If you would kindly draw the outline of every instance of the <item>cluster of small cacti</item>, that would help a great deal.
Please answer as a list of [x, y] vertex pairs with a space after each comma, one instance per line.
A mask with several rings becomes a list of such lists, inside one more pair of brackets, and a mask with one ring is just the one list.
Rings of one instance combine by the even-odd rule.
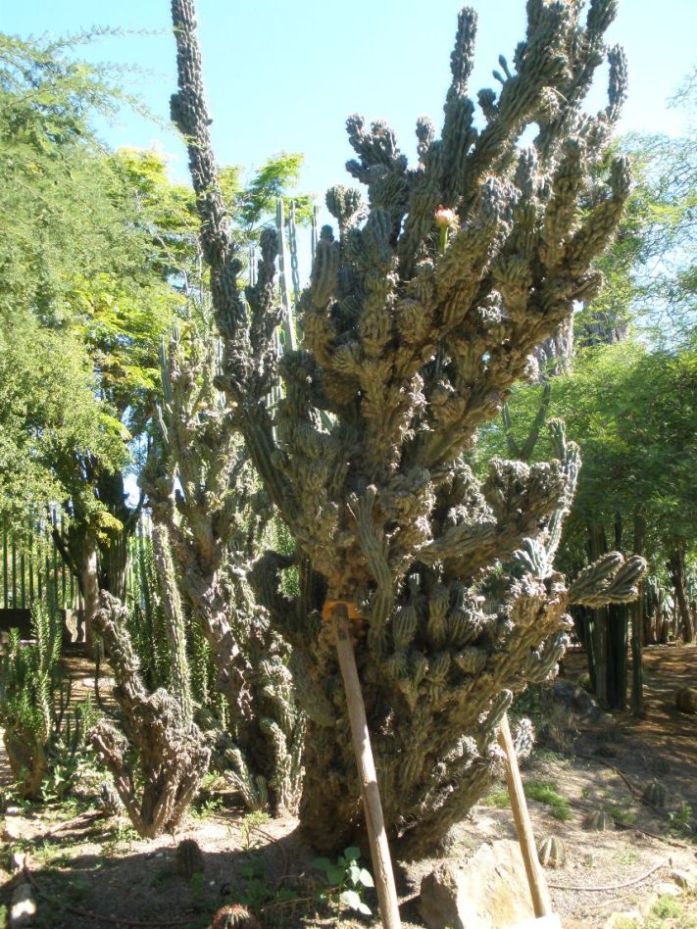
[[[367, 189], [367, 205], [356, 190], [333, 187], [326, 200], [339, 232], [325, 226], [317, 243], [310, 286], [300, 300], [301, 345], [278, 358], [276, 330], [282, 316], [273, 285], [278, 244], [274, 230], [264, 232], [255, 286], [242, 292], [237, 279], [241, 267], [219, 189], [202, 84], [193, 0], [172, 0], [180, 79], [171, 114], [186, 138], [222, 352], [219, 379], [256, 473], [298, 547], [295, 565], [305, 581], [299, 605], [270, 610], [271, 621], [294, 647], [292, 667], [304, 669], [297, 691], [309, 718], [301, 821], [315, 846], [334, 848], [356, 831], [360, 808], [340, 679], [328, 629], [320, 620], [324, 600], [348, 601], [365, 622], [356, 624], [356, 646], [388, 825], [406, 853], [426, 853], [488, 788], [501, 766], [495, 728], [515, 692], [552, 674], [567, 642], [569, 602], [602, 603], [631, 599], [644, 563], [607, 558], [568, 586], [552, 564], [578, 475], [579, 452], [559, 434], [557, 458], [546, 465], [494, 460], [482, 478], [466, 462], [480, 426], [496, 416], [512, 383], [536, 371], [536, 350], [568, 327], [575, 303], [596, 293], [602, 281], [591, 263], [611, 239], [630, 190], [626, 160], [608, 157], [608, 142], [625, 93], [625, 59], [620, 49], [606, 47], [604, 34], [616, 12], [616, 0], [593, 0], [584, 15], [581, 4], [528, 0], [528, 34], [495, 75], [502, 88], [479, 92], [480, 126], [467, 85], [472, 70], [476, 15], [468, 8], [460, 14], [441, 138], [427, 119], [417, 121], [418, 163], [410, 167], [388, 125], [352, 116], [346, 126], [356, 157], [346, 167]], [[270, 552], [260, 562], [254, 587], [273, 608], [288, 561]], [[610, 75], [608, 107], [593, 118], [582, 106], [597, 67], [606, 59]], [[538, 134], [527, 148], [518, 144], [525, 127], [535, 124]]]
[[561, 868], [566, 864], [566, 852], [564, 844], [561, 839], [555, 836], [550, 836], [542, 839], [537, 846], [537, 853], [539, 862], [543, 867], [552, 869]]

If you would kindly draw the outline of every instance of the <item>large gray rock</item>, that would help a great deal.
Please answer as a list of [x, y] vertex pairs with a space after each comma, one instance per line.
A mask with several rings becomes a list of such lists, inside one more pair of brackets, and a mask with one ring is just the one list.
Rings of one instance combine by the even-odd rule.
[[28, 927], [33, 923], [37, 910], [36, 902], [31, 885], [27, 883], [20, 883], [13, 889], [9, 919], [9, 925], [10, 929], [21, 929], [21, 927]]
[[505, 929], [534, 917], [528, 883], [518, 843], [505, 839], [481, 846], [463, 865], [453, 860], [443, 861], [421, 882], [420, 905], [421, 914], [428, 929]]

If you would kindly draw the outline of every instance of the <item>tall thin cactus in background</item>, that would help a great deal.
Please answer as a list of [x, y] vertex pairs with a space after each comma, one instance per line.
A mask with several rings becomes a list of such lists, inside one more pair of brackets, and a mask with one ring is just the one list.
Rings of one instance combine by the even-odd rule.
[[177, 583], [169, 542], [167, 527], [162, 524], [156, 524], [153, 528], [152, 538], [155, 561], [162, 591], [163, 607], [167, 617], [165, 625], [171, 668], [171, 688], [180, 704], [184, 723], [189, 726], [193, 720], [193, 705], [191, 687], [191, 677], [187, 653], [187, 640], [185, 620]]
[[175, 333], [162, 355], [163, 399], [160, 422], [161, 455], [152, 459], [145, 479], [155, 522], [165, 528], [171, 543], [178, 586], [195, 628], [205, 636], [217, 674], [217, 687], [226, 699], [227, 725], [233, 739], [226, 752], [232, 767], [232, 778], [249, 807], [297, 810], [302, 776], [301, 755], [304, 721], [292, 693], [287, 646], [271, 628], [267, 611], [258, 604], [248, 580], [272, 511], [234, 429], [234, 413], [217, 387], [217, 341], [202, 317], [183, 334]]
[[22, 644], [18, 630], [11, 630], [8, 643], [0, 660], [0, 724], [11, 770], [21, 797], [34, 800], [40, 798], [43, 782], [48, 770], [52, 745], [59, 735], [60, 723], [58, 719], [59, 705], [67, 702], [60, 692], [70, 684], [63, 674], [60, 664], [62, 625], [43, 605], [37, 603], [32, 610], [32, 643]]
[[[275, 333], [284, 315], [273, 285], [279, 238], [272, 230], [263, 234], [256, 284], [243, 292], [236, 281], [241, 267], [218, 188], [191, 0], [172, 0], [180, 86], [172, 101], [172, 118], [186, 137], [216, 320], [223, 343], [221, 384], [256, 473], [297, 544], [296, 569], [305, 582], [301, 610], [279, 592], [288, 560], [270, 551], [257, 563], [255, 584], [277, 629], [292, 642], [297, 689], [309, 717], [301, 824], [316, 846], [336, 849], [361, 827], [361, 810], [345, 704], [329, 628], [320, 617], [331, 601], [346, 601], [355, 620], [355, 647], [374, 744], [387, 825], [404, 854], [421, 855], [439, 843], [501, 771], [496, 729], [514, 694], [555, 672], [571, 623], [566, 611], [573, 597], [633, 597], [643, 562], [604, 564], [569, 587], [551, 563], [572, 492], [578, 453], [562, 443], [553, 461], [539, 464], [492, 460], [486, 477], [479, 480], [467, 461], [479, 427], [496, 417], [514, 381], [536, 374], [536, 350], [567, 327], [575, 302], [589, 298], [603, 282], [591, 263], [612, 238], [629, 191], [629, 167], [623, 158], [608, 159], [608, 144], [625, 92], [625, 60], [620, 48], [606, 48], [604, 33], [616, 13], [616, 0], [592, 0], [584, 20], [579, 2], [527, 0], [528, 29], [510, 64], [502, 55], [494, 75], [501, 87], [479, 91], [480, 127], [467, 88], [473, 65], [476, 13], [465, 7], [459, 18], [441, 138], [427, 118], [417, 122], [418, 164], [410, 167], [388, 125], [351, 116], [346, 128], [357, 157], [346, 168], [368, 190], [368, 204], [354, 188], [334, 187], [326, 199], [339, 231], [324, 226], [316, 246], [311, 283], [300, 304], [300, 349], [278, 358]], [[609, 62], [609, 103], [593, 118], [582, 106], [596, 68]], [[526, 148], [520, 138], [531, 125], [538, 131]], [[281, 380], [280, 403], [267, 403]]]
[[[115, 598], [103, 590], [100, 594], [99, 608], [95, 616], [95, 624], [108, 648], [116, 682], [114, 693], [121, 712], [120, 727], [106, 719], [100, 720], [91, 732], [91, 742], [99, 758], [112, 774], [115, 787], [133, 825], [141, 836], [150, 838], [174, 829], [196, 795], [208, 767], [211, 752], [202, 733], [190, 718], [190, 695], [185, 681], [177, 680], [178, 689], [171, 692], [161, 688], [149, 693], [140, 674], [140, 664], [127, 629], [127, 609]], [[178, 635], [169, 639], [173, 664], [180, 660]]]

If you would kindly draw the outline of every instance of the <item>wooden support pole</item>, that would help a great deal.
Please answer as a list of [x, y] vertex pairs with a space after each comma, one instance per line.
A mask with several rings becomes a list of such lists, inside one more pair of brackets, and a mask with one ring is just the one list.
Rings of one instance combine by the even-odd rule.
[[506, 756], [505, 772], [512, 810], [533, 904], [534, 913], [537, 918], [552, 915], [552, 905], [544, 874], [538, 859], [534, 836], [507, 715], [504, 714], [499, 730], [498, 741]]
[[333, 610], [338, 658], [346, 694], [353, 746], [360, 777], [364, 810], [376, 887], [383, 926], [387, 929], [402, 929], [395, 883], [383, 815], [365, 708], [355, 658], [347, 609], [345, 605], [337, 603]]

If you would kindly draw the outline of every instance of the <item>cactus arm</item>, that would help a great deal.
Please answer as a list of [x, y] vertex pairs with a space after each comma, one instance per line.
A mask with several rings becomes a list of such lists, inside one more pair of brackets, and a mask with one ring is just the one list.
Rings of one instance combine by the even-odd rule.
[[[177, 47], [178, 91], [171, 98], [172, 119], [186, 139], [191, 174], [200, 221], [200, 238], [204, 257], [211, 270], [211, 292], [217, 321], [224, 345], [224, 354], [222, 383], [237, 408], [237, 420], [255, 464], [275, 504], [281, 511], [292, 510], [293, 497], [273, 461], [272, 423], [264, 399], [274, 379], [274, 356], [273, 333], [277, 320], [268, 312], [272, 295], [273, 267], [276, 255], [276, 236], [262, 235], [262, 256], [255, 285], [250, 289], [259, 312], [254, 313], [250, 326], [249, 308], [238, 286], [238, 276], [242, 266], [230, 229], [219, 184], [209, 131], [210, 119], [203, 90], [195, 11], [192, 0], [172, 0], [172, 17]], [[249, 364], [252, 358], [256, 359], [257, 365]]]

